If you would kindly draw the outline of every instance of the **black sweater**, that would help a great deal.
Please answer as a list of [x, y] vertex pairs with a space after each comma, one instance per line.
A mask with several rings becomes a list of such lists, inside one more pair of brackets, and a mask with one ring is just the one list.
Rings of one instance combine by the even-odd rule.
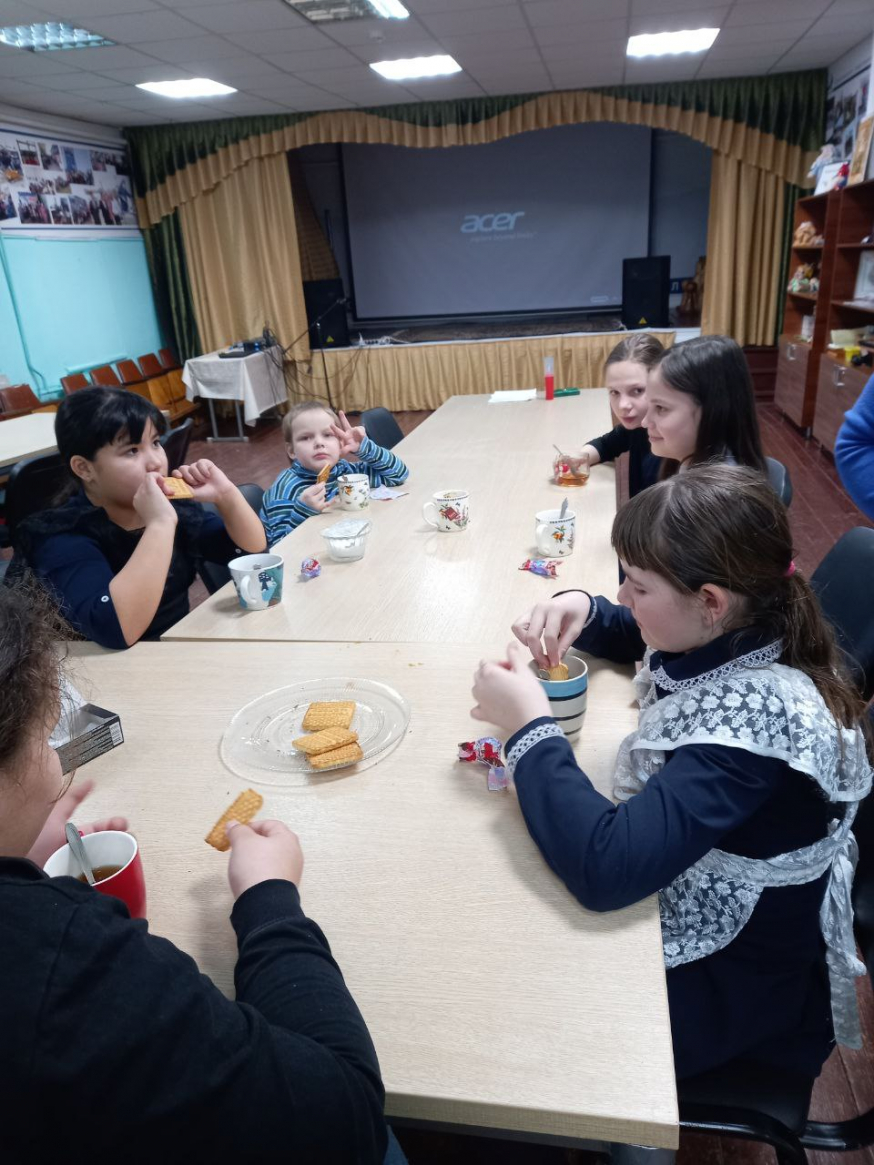
[[641, 428], [630, 430], [618, 423], [614, 429], [600, 437], [592, 439], [586, 442], [597, 450], [601, 462], [613, 461], [622, 453], [629, 452], [629, 497], [634, 496], [657, 481], [662, 460], [652, 453], [646, 429]]
[[3, 1052], [0, 1062], [0, 1155], [5, 1164], [116, 1159], [127, 1162], [279, 1161], [325, 1165], [377, 1165], [385, 1156], [387, 1135], [382, 1113], [384, 1095], [376, 1055], [364, 1023], [319, 928], [303, 915], [295, 886], [276, 879], [252, 887], [235, 903], [231, 917], [240, 949], [235, 971], [236, 1003], [227, 999], [188, 956], [168, 941], [150, 934], [145, 922], [132, 921], [121, 901], [96, 893], [70, 877], [51, 879], [27, 860], [0, 858], [0, 1019]]

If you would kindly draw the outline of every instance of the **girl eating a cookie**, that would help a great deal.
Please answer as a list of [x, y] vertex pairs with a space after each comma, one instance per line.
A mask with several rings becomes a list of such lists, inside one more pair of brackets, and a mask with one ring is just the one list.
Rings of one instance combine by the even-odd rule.
[[[109, 648], [125, 648], [143, 638], [155, 639], [189, 612], [188, 589], [195, 577], [197, 560], [226, 563], [240, 553], [258, 553], [267, 547], [261, 520], [232, 482], [208, 459], [179, 467], [167, 480], [167, 458], [159, 439], [168, 426], [160, 410], [150, 401], [128, 390], [96, 388], [77, 391], [62, 401], [54, 424], [58, 449], [73, 478], [71, 495], [59, 506], [32, 515], [17, 529], [16, 552], [6, 579], [13, 583], [32, 571], [55, 596], [65, 619], [83, 636]], [[212, 502], [218, 513], [204, 509], [202, 502]]]

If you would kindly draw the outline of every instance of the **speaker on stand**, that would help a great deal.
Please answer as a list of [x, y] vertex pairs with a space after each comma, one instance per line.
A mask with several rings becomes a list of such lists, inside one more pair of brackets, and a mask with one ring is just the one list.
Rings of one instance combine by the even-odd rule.
[[[303, 287], [307, 317], [310, 324], [309, 335], [311, 349], [327, 347], [347, 347], [349, 343], [345, 293], [341, 279], [304, 281]], [[318, 320], [320, 327], [315, 327]]]
[[670, 256], [655, 256], [643, 258], [623, 259], [622, 302], [622, 322], [628, 329], [649, 328], [669, 327]]

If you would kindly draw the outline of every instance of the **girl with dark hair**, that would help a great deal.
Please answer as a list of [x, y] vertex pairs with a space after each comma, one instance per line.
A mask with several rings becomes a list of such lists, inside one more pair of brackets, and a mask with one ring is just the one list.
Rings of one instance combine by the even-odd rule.
[[807, 582], [795, 568], [787, 512], [762, 474], [750, 468], [715, 464], [693, 467], [644, 491], [618, 511], [611, 540], [626, 574], [617, 605], [581, 591], [564, 592], [535, 607], [514, 624], [513, 631], [542, 667], [556, 665], [569, 647], [618, 662], [645, 661], [634, 683], [640, 704], [639, 728], [620, 746], [612, 802], [596, 791], [574, 757], [521, 644], [511, 643], [506, 662], [482, 664], [475, 678], [473, 716], [504, 729], [509, 766], [529, 831], [549, 864], [583, 905], [598, 912], [619, 909], [658, 891], [677, 1074], [681, 1079], [741, 1059], [816, 1077], [835, 1040], [859, 1047], [853, 977], [865, 971], [855, 957], [850, 896], [854, 815], [872, 782], [863, 733], [864, 704], [844, 675], [836, 644]]
[[[143, 638], [157, 638], [188, 612], [188, 589], [194, 579], [197, 559], [226, 563], [241, 552], [256, 553], [267, 548], [262, 523], [240, 492], [212, 462], [203, 459], [174, 471], [191, 489], [194, 499], [170, 503], [171, 491], [166, 484], [167, 459], [159, 438], [167, 430], [164, 417], [151, 401], [127, 390], [95, 388], [78, 391], [62, 400], [54, 425], [59, 452], [75, 481], [74, 493], [62, 506], [32, 515], [17, 530], [15, 555], [6, 578], [13, 583], [28, 569], [38, 576], [56, 596], [63, 615], [75, 630], [105, 647], [124, 648]], [[213, 502], [219, 514], [206, 511], [201, 502]]]
[[668, 477], [682, 469], [715, 459], [750, 467], [766, 473], [751, 378], [743, 351], [734, 340], [724, 336], [701, 336], [670, 347], [653, 363], [647, 378], [645, 426], [653, 453], [663, 459], [661, 477]]
[[[42, 865], [65, 842], [64, 823], [77, 815], [94, 782], [82, 781], [66, 792], [58, 757], [48, 742], [60, 705], [59, 654], [68, 635], [43, 588], [0, 589], [0, 983], [0, 1022], [5, 1050], [0, 1062], [4, 1162], [100, 1161], [120, 1157], [130, 1163], [286, 1160], [317, 1165], [402, 1165], [404, 1158], [396, 1141], [388, 1149], [379, 1065], [367, 1028], [319, 927], [302, 912], [298, 888], [304, 866], [298, 838], [279, 820], [231, 825], [228, 876], [233, 903], [230, 917], [238, 944], [234, 1001], [225, 997], [188, 955], [132, 918], [123, 902], [68, 877], [47, 877]], [[127, 829], [125, 818], [110, 818], [83, 830]], [[202, 909], [224, 909], [209, 899]]]
[[629, 496], [634, 496], [657, 480], [661, 462], [652, 452], [646, 430], [642, 427], [646, 409], [647, 374], [665, 350], [657, 338], [647, 333], [633, 333], [618, 343], [609, 354], [605, 364], [605, 380], [613, 413], [619, 418], [619, 423], [603, 436], [591, 439], [581, 450], [579, 459], [587, 459], [589, 466], [604, 462], [611, 462], [624, 453], [629, 453], [628, 470]]

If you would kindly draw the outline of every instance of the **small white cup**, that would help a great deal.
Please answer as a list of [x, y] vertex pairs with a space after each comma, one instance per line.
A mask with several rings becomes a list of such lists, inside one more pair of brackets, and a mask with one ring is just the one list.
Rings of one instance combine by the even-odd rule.
[[[447, 490], [435, 493], [432, 499], [423, 506], [423, 518], [430, 525], [442, 532], [460, 532], [467, 528], [469, 521], [469, 492], [462, 490]], [[437, 520], [432, 520], [428, 514], [429, 509], [434, 509]]]
[[369, 507], [370, 485], [368, 474], [345, 474], [337, 478], [339, 505], [344, 510], [359, 511]]
[[548, 557], [569, 556], [574, 550], [576, 513], [568, 510], [562, 519], [560, 509], [549, 509], [535, 513], [535, 541], [539, 552]]
[[231, 561], [228, 566], [241, 606], [248, 610], [262, 610], [281, 602], [284, 562], [281, 556], [267, 553], [241, 556]]

